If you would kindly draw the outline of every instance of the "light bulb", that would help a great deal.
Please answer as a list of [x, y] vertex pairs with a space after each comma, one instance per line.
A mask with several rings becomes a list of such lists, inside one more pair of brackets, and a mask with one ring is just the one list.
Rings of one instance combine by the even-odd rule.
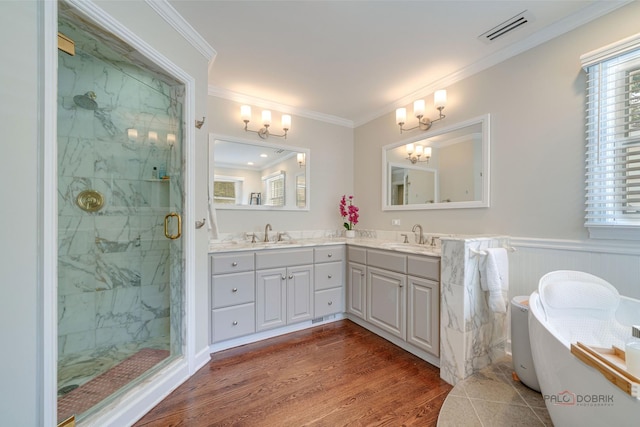
[[436, 109], [440, 108], [440, 107], [444, 108], [446, 105], [447, 99], [447, 95], [446, 90], [439, 90], [435, 92], [434, 97], [434, 105]]
[[414, 102], [414, 113], [415, 117], [420, 117], [424, 116], [425, 108], [425, 101], [423, 100], [418, 100]]
[[247, 122], [251, 120], [251, 107], [247, 105], [242, 105], [241, 108], [241, 118], [243, 121], [247, 121]]
[[406, 123], [406, 108], [398, 108], [396, 111], [396, 122], [397, 124], [401, 124]]
[[263, 111], [262, 112], [262, 121], [263, 125], [268, 126], [266, 125], [271, 125], [271, 113], [269, 110], [265, 110]]

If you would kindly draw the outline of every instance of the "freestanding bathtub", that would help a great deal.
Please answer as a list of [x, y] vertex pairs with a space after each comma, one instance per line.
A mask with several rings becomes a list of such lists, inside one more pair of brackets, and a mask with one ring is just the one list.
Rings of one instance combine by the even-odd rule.
[[[570, 352], [570, 344], [579, 341], [591, 346], [610, 348], [613, 344], [623, 349], [626, 337], [631, 336], [631, 325], [640, 325], [640, 301], [619, 295], [611, 285], [596, 277], [579, 272], [562, 271], [550, 273], [542, 278], [538, 290], [530, 296], [529, 330], [533, 361], [545, 403], [555, 427], [592, 426], [640, 426], [640, 400], [626, 393], [611, 383], [596, 369], [585, 364]], [[549, 284], [556, 281], [556, 293], [552, 288], [540, 289], [543, 284]]]

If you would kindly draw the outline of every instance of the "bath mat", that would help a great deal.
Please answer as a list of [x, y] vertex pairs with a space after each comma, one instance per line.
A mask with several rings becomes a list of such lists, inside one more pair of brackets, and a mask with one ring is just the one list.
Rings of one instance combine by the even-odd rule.
[[169, 356], [170, 352], [167, 350], [144, 348], [115, 366], [86, 383], [59, 398], [57, 402], [58, 410], [58, 421], [62, 421], [75, 414], [79, 414], [87, 410], [134, 379], [138, 377], [155, 365]]

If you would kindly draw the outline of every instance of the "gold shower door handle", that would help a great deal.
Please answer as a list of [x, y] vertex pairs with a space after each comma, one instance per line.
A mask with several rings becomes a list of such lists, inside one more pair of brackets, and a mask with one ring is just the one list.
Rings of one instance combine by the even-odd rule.
[[[179, 214], [175, 212], [171, 212], [165, 216], [164, 223], [164, 233], [166, 238], [174, 240], [181, 237], [182, 229], [182, 219]], [[177, 218], [177, 234], [169, 234], [168, 227], [171, 216]]]

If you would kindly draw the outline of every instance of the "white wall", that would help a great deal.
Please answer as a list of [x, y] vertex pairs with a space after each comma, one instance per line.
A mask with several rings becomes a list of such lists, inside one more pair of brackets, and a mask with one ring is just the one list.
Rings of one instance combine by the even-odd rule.
[[[310, 189], [310, 210], [302, 212], [282, 211], [274, 211], [220, 210], [216, 212], [219, 232], [226, 233], [245, 231], [263, 231], [266, 223], [272, 223], [273, 230], [284, 231], [342, 229], [342, 220], [338, 209], [340, 197], [344, 194], [353, 194], [353, 129], [303, 117], [292, 115], [292, 125], [286, 140], [272, 137], [265, 141], [279, 144], [310, 149], [310, 180], [306, 181]], [[209, 111], [206, 125], [209, 132], [249, 140], [262, 141], [257, 134], [244, 132], [244, 124], [240, 118], [240, 104], [230, 100], [208, 96]], [[280, 112], [272, 111], [274, 133], [279, 133]], [[259, 117], [260, 107], [251, 106], [255, 117]], [[261, 126], [256, 122], [251, 122], [248, 128], [256, 130]]]
[[38, 145], [39, 139], [38, 112], [38, 2], [0, 2], [0, 33], [5, 42], [0, 44], [0, 56], [3, 60], [0, 69], [0, 120], [3, 131], [2, 154], [0, 158], [0, 168], [5, 179], [0, 188], [0, 223], [4, 224], [2, 233], [0, 249], [0, 286], [2, 293], [0, 300], [0, 342], [2, 346], [0, 369], [0, 411], [3, 425], [15, 425], [34, 426], [40, 424], [38, 384], [42, 370], [39, 363], [40, 346], [38, 341], [39, 299], [38, 277], [40, 220], [38, 186]]
[[[584, 126], [585, 75], [581, 68], [580, 55], [640, 32], [640, 2], [633, 2], [623, 8], [446, 88], [448, 92], [448, 104], [445, 110], [446, 120], [433, 126], [445, 126], [485, 114], [491, 113], [491, 204], [490, 208], [399, 212], [382, 212], [380, 185], [370, 185], [381, 181], [381, 147], [408, 137], [399, 133], [393, 112], [359, 127], [355, 130], [355, 151], [361, 154], [355, 161], [355, 191], [362, 214], [362, 227], [375, 229], [408, 230], [416, 223], [423, 224], [425, 232], [467, 234], [493, 234], [513, 236], [523, 249], [512, 257], [512, 283], [515, 294], [527, 294], [537, 287], [538, 280], [545, 272], [563, 268], [587, 271], [609, 280], [624, 294], [640, 296], [640, 256], [620, 256], [634, 246], [617, 242], [590, 242], [583, 224], [584, 210]], [[606, 267], [603, 260], [615, 260], [616, 269]], [[395, 218], [402, 220], [400, 227], [392, 227], [390, 221]]]
[[355, 151], [360, 154], [355, 161], [355, 190], [361, 206], [363, 227], [391, 229], [391, 218], [401, 218], [401, 228], [407, 230], [418, 221], [427, 231], [449, 233], [487, 233], [554, 238], [585, 239], [587, 234], [583, 226], [584, 204], [584, 97], [585, 77], [579, 58], [581, 54], [636, 33], [640, 30], [637, 24], [640, 17], [640, 2], [634, 2], [606, 16], [446, 88], [448, 92], [448, 104], [444, 112], [447, 116], [442, 123], [435, 123], [434, 127], [451, 125], [487, 113], [491, 113], [491, 207], [487, 209], [469, 209], [405, 212], [381, 212], [380, 187], [370, 184], [381, 180], [381, 146], [407, 138], [406, 134], [400, 135], [393, 112], [359, 127], [355, 130]]

